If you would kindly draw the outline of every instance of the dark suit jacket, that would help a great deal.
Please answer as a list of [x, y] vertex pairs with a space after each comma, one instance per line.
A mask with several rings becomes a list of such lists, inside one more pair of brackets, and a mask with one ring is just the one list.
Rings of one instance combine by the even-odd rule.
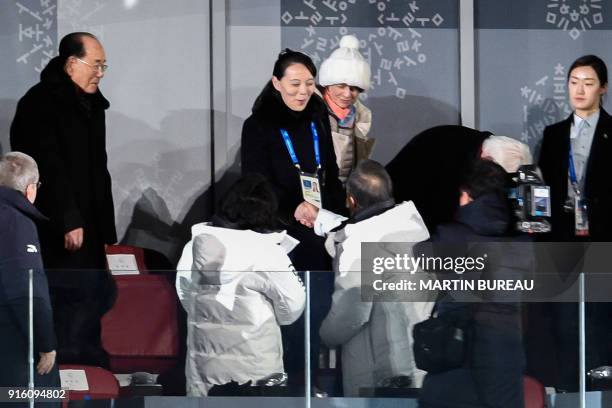
[[[605, 110], [601, 109], [599, 120], [597, 124], [586, 169], [584, 193], [588, 201], [588, 214], [590, 233], [590, 239], [594, 241], [612, 241], [612, 118]], [[545, 128], [539, 161], [539, 166], [542, 171], [544, 180], [551, 188], [552, 220], [552, 239], [562, 241], [570, 241], [575, 240], [574, 214], [565, 212], [563, 207], [568, 193], [568, 180], [570, 133], [573, 115], [565, 120]]]

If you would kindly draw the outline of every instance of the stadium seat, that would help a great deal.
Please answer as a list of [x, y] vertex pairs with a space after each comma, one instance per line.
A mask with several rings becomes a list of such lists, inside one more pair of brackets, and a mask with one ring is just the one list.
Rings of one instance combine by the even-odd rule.
[[125, 275], [114, 277], [117, 287], [118, 296], [115, 305], [102, 319], [102, 343], [110, 358], [110, 368], [115, 373], [130, 373], [141, 371], [159, 374], [175, 366], [179, 360], [180, 344], [178, 316], [178, 299], [174, 288], [165, 275]]

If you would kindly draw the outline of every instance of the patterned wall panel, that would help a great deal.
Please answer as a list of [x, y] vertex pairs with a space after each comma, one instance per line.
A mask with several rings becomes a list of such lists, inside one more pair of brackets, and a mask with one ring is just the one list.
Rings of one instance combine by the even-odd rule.
[[0, 84], [0, 152], [9, 150], [8, 134], [17, 101], [28, 88], [37, 82], [42, 69], [56, 53], [57, 45], [57, 0], [12, 0], [1, 2], [0, 7], [0, 70], [2, 77]]
[[383, 1], [361, 0], [282, 0], [280, 20], [282, 28], [282, 45], [300, 50], [310, 55], [317, 66], [337, 47], [342, 35], [355, 34], [360, 41], [361, 51], [372, 67], [372, 88], [361, 97], [373, 112], [373, 124], [372, 135], [380, 140], [373, 157], [386, 163], [413, 136], [422, 130], [438, 124], [459, 123], [459, 109], [458, 3], [453, 0], [426, 1], [422, 0], [405, 1], [389, 0]]
[[584, 54], [597, 54], [610, 64], [612, 60], [612, 51], [609, 46], [612, 24], [612, 4], [602, 0], [518, 0], [510, 2], [495, 2], [480, 0], [475, 2], [477, 33], [477, 56], [478, 112], [480, 128], [515, 137], [525, 141], [537, 152], [544, 127], [563, 119], [571, 113], [572, 109], [568, 102], [566, 82], [569, 67], [573, 60]]

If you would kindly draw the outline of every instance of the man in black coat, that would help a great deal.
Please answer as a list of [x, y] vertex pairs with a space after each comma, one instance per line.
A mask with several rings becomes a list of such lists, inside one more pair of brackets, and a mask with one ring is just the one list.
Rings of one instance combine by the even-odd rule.
[[[423, 408], [482, 408], [486, 407], [507, 408], [519, 408], [523, 406], [523, 371], [525, 363], [521, 334], [520, 292], [491, 291], [480, 293], [488, 300], [477, 303], [458, 302], [451, 296], [445, 296], [437, 302], [437, 315], [468, 322], [466, 356], [462, 367], [434, 374], [428, 373], [420, 393], [419, 406]], [[489, 280], [504, 279], [523, 279], [532, 273], [535, 258], [527, 237], [514, 235], [511, 211], [506, 195], [506, 171], [492, 161], [478, 160], [462, 185], [458, 208], [453, 222], [440, 225], [430, 240], [435, 243], [434, 250], [458, 252], [458, 256], [465, 256], [461, 249], [470, 247], [468, 255], [487, 256], [485, 269], [477, 278]], [[450, 272], [451, 280], [467, 276]]]
[[53, 58], [42, 72], [40, 83], [31, 88], [19, 102], [11, 128], [11, 148], [28, 153], [37, 161], [45, 187], [40, 192], [36, 207], [50, 218], [50, 224], [38, 226], [43, 258], [49, 279], [59, 345], [58, 358], [61, 363], [88, 363], [107, 366], [107, 358], [100, 344], [100, 317], [112, 304], [112, 281], [105, 271], [105, 245], [117, 242], [110, 175], [108, 171], [105, 136], [105, 110], [110, 106], [98, 88], [107, 66], [103, 47], [95, 37], [88, 33], [72, 33], [61, 39], [58, 57]]
[[56, 342], [52, 318], [52, 312], [47, 283], [40, 254], [40, 247], [35, 222], [46, 219], [32, 204], [36, 198], [39, 175], [35, 161], [23, 153], [11, 152], [0, 158], [0, 239], [0, 387], [26, 387], [28, 383], [28, 344], [29, 332], [28, 279], [30, 269], [33, 274], [33, 322], [34, 356], [36, 364], [34, 383], [36, 387], [59, 387], [59, 375], [55, 361], [56, 353], [55, 348]]

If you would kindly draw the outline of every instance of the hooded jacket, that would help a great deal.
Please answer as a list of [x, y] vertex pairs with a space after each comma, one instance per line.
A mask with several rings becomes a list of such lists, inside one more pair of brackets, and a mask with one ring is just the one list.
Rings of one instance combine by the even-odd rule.
[[[512, 235], [509, 229], [511, 225], [511, 215], [507, 201], [493, 195], [486, 194], [468, 204], [459, 207], [455, 216], [455, 222], [447, 224], [440, 225], [432, 236], [432, 242], [440, 244], [450, 244], [440, 246], [445, 249], [450, 248], [457, 250], [463, 246], [467, 250], [476, 251], [478, 255], [487, 254], [486, 267], [480, 278], [487, 279], [522, 279], [528, 277], [533, 266], [534, 258], [530, 249], [528, 238], [524, 235]], [[475, 319], [500, 323], [498, 313], [506, 315], [511, 311], [518, 312], [518, 306], [516, 301], [520, 300], [519, 294], [510, 292], [499, 291], [494, 293], [487, 299], [505, 302], [486, 302], [475, 304]], [[445, 297], [439, 305], [439, 313], [443, 313], [447, 310], [461, 308], [467, 304], [448, 302]], [[518, 329], [520, 324], [513, 316], [509, 321], [514, 320], [512, 324]], [[458, 277], [453, 272], [452, 277]]]
[[[436, 374], [427, 374], [418, 401], [432, 407], [447, 407], [450, 400], [462, 407], [485, 407], [514, 408], [523, 406], [523, 374], [525, 359], [521, 337], [521, 319], [519, 299], [511, 291], [495, 295], [503, 298], [491, 298], [502, 302], [463, 303], [454, 301], [451, 297], [444, 297], [436, 303], [438, 316], [452, 316], [470, 323], [468, 327], [466, 359], [463, 367]], [[485, 276], [495, 279], [523, 279], [532, 269], [535, 258], [525, 237], [510, 235], [511, 214], [506, 200], [494, 195], [483, 195], [468, 204], [459, 207], [452, 223], [440, 225], [432, 237], [432, 242], [440, 244], [453, 244], [438, 246], [445, 249], [468, 247], [479, 255], [487, 254]], [[450, 272], [453, 278], [460, 276]]]
[[[104, 245], [117, 242], [110, 175], [107, 168], [105, 125], [105, 111], [110, 105], [100, 91], [90, 95], [80, 91], [63, 69], [62, 59], [56, 57], [50, 61], [41, 74], [41, 81], [29, 90], [19, 102], [10, 130], [11, 149], [27, 153], [35, 159], [39, 168], [42, 185], [37, 198], [36, 207], [51, 219], [49, 224], [38, 226], [45, 266], [49, 268], [79, 269], [90, 268], [105, 269]], [[74, 273], [54, 273], [49, 276], [50, 285], [72, 287], [93, 286], [98, 278], [96, 274]], [[84, 243], [80, 250], [70, 253], [64, 249], [64, 234], [79, 227], [84, 227]]]
[[315, 124], [319, 138], [321, 169], [319, 173], [323, 186], [322, 190], [323, 208], [336, 212], [344, 212], [344, 191], [338, 176], [338, 169], [332, 140], [327, 108], [322, 99], [316, 94], [312, 95], [305, 109], [300, 112], [293, 111], [286, 106], [279, 93], [269, 84], [254, 103], [252, 115], [245, 121], [242, 129], [241, 150], [242, 173], [260, 173], [274, 185], [279, 201], [279, 211], [282, 218], [289, 224], [294, 222], [293, 214], [297, 206], [304, 201], [300, 184], [299, 174], [291, 159], [280, 131], [281, 127], [286, 129], [290, 137], [302, 171], [315, 174], [317, 167], [315, 157], [313, 137], [310, 128], [311, 121]]
[[434, 303], [428, 302], [366, 302], [361, 299], [361, 243], [366, 242], [399, 242], [414, 243], [429, 239], [429, 234], [413, 202], [405, 202], [399, 205], [386, 208], [348, 221], [329, 235], [328, 242], [333, 240], [333, 245], [326, 245], [334, 258], [335, 284], [331, 309], [320, 328], [321, 340], [330, 347], [342, 346], [342, 367], [344, 396], [357, 397], [361, 387], [375, 388], [380, 381], [400, 375], [410, 376], [417, 385], [425, 373], [416, 369], [412, 352], [412, 326], [427, 317]]
[[185, 247], [177, 268], [177, 292], [188, 317], [186, 376], [188, 396], [205, 396], [213, 385], [221, 385], [234, 381], [242, 384], [248, 381], [254, 382], [275, 373], [284, 373], [281, 335], [279, 326], [293, 323], [302, 313], [305, 302], [304, 288], [287, 255], [297, 242], [283, 232], [264, 234], [251, 231], [214, 227], [204, 223], [192, 226], [193, 238]]

